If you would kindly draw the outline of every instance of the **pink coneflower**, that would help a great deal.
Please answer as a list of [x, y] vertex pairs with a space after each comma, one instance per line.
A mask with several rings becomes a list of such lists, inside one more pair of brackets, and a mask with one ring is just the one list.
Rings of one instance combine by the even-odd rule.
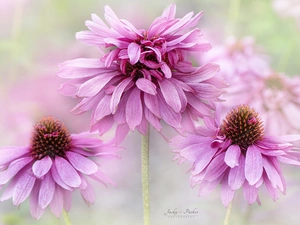
[[191, 186], [199, 185], [199, 196], [206, 195], [221, 183], [221, 196], [222, 202], [226, 207], [231, 202], [237, 189], [242, 188], [245, 197], [249, 204], [251, 204], [256, 201], [260, 204], [258, 193], [259, 188], [264, 184], [268, 192], [274, 201], [279, 197], [277, 189], [284, 193], [286, 189], [285, 181], [280, 168], [280, 162], [288, 164], [300, 165], [300, 152], [293, 151], [294, 147], [291, 142], [300, 139], [300, 135], [280, 136], [265, 136], [263, 126], [257, 112], [246, 105], [243, 105], [231, 110], [221, 124], [219, 111], [216, 111], [216, 119], [208, 118], [204, 120], [206, 126], [198, 127], [198, 134], [190, 134], [185, 137], [176, 137], [172, 140], [171, 145], [178, 150], [173, 151], [177, 153], [175, 159], [179, 159], [179, 163], [189, 161], [193, 163], [191, 171]]
[[88, 205], [93, 203], [95, 198], [95, 194], [92, 187], [89, 183], [87, 177], [91, 178], [106, 185], [114, 183], [99, 169], [97, 160], [105, 156], [118, 157], [115, 153], [116, 148], [113, 144], [105, 143], [98, 139], [90, 137], [90, 133], [70, 134], [62, 123], [52, 117], [42, 118], [35, 126], [30, 146], [20, 146], [4, 147], [0, 148], [0, 188], [8, 184], [0, 199], [2, 201], [12, 198], [14, 204], [19, 205], [29, 197], [30, 201], [30, 210], [33, 217], [37, 219], [41, 217], [46, 207], [50, 206], [51, 211], [58, 217], [63, 209], [69, 211], [71, 207], [71, 195], [74, 190], [79, 189], [84, 200]]
[[194, 129], [192, 121], [210, 113], [214, 108], [213, 104], [223, 92], [225, 85], [222, 80], [214, 77], [219, 68], [216, 64], [208, 64], [201, 67], [193, 67], [191, 62], [186, 60], [186, 52], [202, 52], [210, 49], [210, 45], [202, 40], [200, 30], [196, 28], [189, 30], [197, 25], [202, 13], [193, 16], [192, 12], [180, 19], [175, 17], [176, 6], [173, 4], [163, 12], [162, 16], [158, 17], [150, 26], [148, 30], [136, 29], [132, 24], [125, 20], [120, 20], [108, 6], [105, 7], [105, 17], [110, 28], [97, 15], [92, 15], [92, 21], [87, 21], [86, 24], [90, 31], [78, 32], [77, 38], [88, 44], [110, 49], [110, 51], [100, 59], [89, 59], [85, 58], [68, 61], [60, 65], [59, 76], [69, 80], [61, 87], [60, 92], [65, 95], [80, 98], [81, 102], [73, 110], [79, 113], [92, 110], [91, 126], [102, 134], [111, 128], [116, 121], [117, 125], [117, 133], [121, 139], [126, 136], [129, 130], [137, 130], [145, 135], [149, 122], [156, 130], [161, 131], [161, 119], [178, 131]]
[[212, 61], [219, 64], [221, 69], [217, 76], [222, 76], [229, 85], [223, 97], [226, 100], [223, 105], [224, 109], [228, 110], [241, 104], [246, 104], [255, 108], [260, 115], [264, 123], [266, 133], [274, 135], [278, 135], [299, 132], [300, 128], [300, 122], [299, 118], [300, 108], [300, 80], [297, 76], [289, 77], [282, 73], [272, 71], [266, 56], [259, 51], [252, 38], [248, 37], [240, 40], [233, 39], [229, 39], [226, 45], [217, 47], [210, 51], [207, 55], [206, 61]]

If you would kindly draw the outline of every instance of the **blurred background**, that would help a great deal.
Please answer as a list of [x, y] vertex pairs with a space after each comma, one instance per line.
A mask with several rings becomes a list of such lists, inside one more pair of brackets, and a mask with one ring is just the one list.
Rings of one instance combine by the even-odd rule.
[[[126, 19], [137, 27], [146, 29], [153, 20], [170, 4], [174, 2], [177, 6], [177, 17], [181, 17], [191, 11], [197, 12], [204, 11], [204, 15], [200, 21], [199, 26], [207, 40], [215, 46], [224, 44], [228, 37], [234, 36], [238, 39], [248, 36], [253, 37], [257, 46], [267, 55], [271, 69], [292, 77], [300, 75], [300, 32], [300, 0], [179, 0], [173, 1], [147, 0], [87, 0], [0, 0], [0, 146], [17, 145], [24, 145], [28, 142], [33, 124], [43, 116], [51, 115], [63, 121], [72, 133], [88, 130], [89, 118], [88, 113], [78, 116], [71, 115], [69, 111], [78, 101], [59, 95], [56, 91], [62, 82], [56, 75], [58, 64], [71, 59], [82, 57], [98, 57], [98, 50], [94, 47], [88, 46], [75, 39], [75, 33], [86, 29], [84, 23], [94, 12], [104, 20], [104, 6], [109, 5], [119, 17]], [[215, 225], [222, 224], [227, 209], [221, 203], [219, 189], [214, 190], [209, 196], [198, 198], [197, 188], [191, 189], [189, 183], [188, 164], [178, 165], [172, 161], [173, 153], [162, 137], [152, 130], [150, 135], [150, 173], [151, 217], [152, 225], [188, 225], [205, 224]], [[132, 132], [123, 143], [127, 150], [120, 152], [122, 159], [103, 162], [103, 169], [119, 185], [114, 188], [108, 188], [95, 183], [97, 196], [95, 204], [90, 207], [86, 206], [79, 193], [74, 193], [72, 209], [69, 214], [73, 224], [122, 225], [142, 224], [143, 218], [141, 192], [140, 157], [140, 135]], [[283, 167], [287, 183], [287, 192], [285, 196], [281, 194], [280, 199], [275, 203], [263, 188], [260, 192], [261, 206], [255, 203], [250, 207], [244, 199], [241, 191], [237, 192], [234, 201], [231, 224], [295, 225], [300, 223], [300, 168]], [[63, 218], [55, 218], [48, 208], [40, 220], [35, 220], [30, 216], [28, 200], [18, 208], [10, 201], [0, 202], [0, 225], [11, 225], [64, 224]], [[185, 210], [195, 211], [192, 217], [171, 217], [167, 215], [168, 210], [175, 211], [182, 215]]]

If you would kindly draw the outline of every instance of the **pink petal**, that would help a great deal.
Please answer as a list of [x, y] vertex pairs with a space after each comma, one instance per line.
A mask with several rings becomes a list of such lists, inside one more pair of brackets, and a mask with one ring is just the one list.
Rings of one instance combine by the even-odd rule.
[[53, 179], [58, 185], [67, 190], [73, 191], [72, 190], [74, 189], [72, 188], [65, 183], [60, 176], [55, 166], [52, 166], [51, 169], [51, 174]]
[[150, 124], [158, 131], [161, 131], [162, 127], [160, 123], [160, 120], [146, 107], [145, 109], [144, 107], [145, 117]]
[[135, 127], [141, 123], [143, 116], [143, 112], [141, 98], [141, 94], [139, 89], [135, 88], [131, 91], [126, 106], [126, 120], [130, 129], [134, 131]]
[[25, 157], [16, 160], [11, 163], [10, 163], [9, 167], [5, 170], [0, 172], [0, 185], [6, 184], [9, 180], [13, 178], [17, 173], [29, 163], [34, 159], [31, 157]]
[[223, 178], [221, 189], [221, 198], [222, 202], [225, 207], [228, 207], [229, 204], [233, 199], [235, 192], [236, 191], [232, 190], [231, 189], [227, 182], [227, 177], [226, 175], [224, 180]]
[[60, 186], [56, 185], [55, 190], [52, 201], [51, 200], [50, 206], [51, 210], [56, 217], [59, 217], [63, 209], [63, 196], [62, 191]]
[[254, 203], [257, 199], [258, 195], [258, 188], [249, 185], [248, 182], [245, 182], [243, 186], [243, 190], [244, 196], [248, 202], [250, 204]]
[[14, 160], [20, 157], [29, 152], [29, 147], [23, 147], [14, 146], [10, 147], [6, 147], [0, 148], [0, 156], [1, 154], [0, 161], [0, 165], [3, 165], [9, 163]]
[[130, 61], [131, 65], [133, 65], [137, 63], [139, 61], [141, 52], [141, 46], [134, 42], [133, 42], [128, 45], [128, 54]]
[[213, 159], [208, 165], [205, 173], [205, 177], [204, 179], [211, 182], [216, 179], [220, 176], [222, 176], [228, 167], [224, 161], [225, 153], [222, 153], [213, 158]]
[[67, 157], [70, 162], [74, 167], [77, 170], [83, 173], [88, 175], [97, 172], [98, 168], [98, 166], [91, 160], [79, 154], [69, 151], [67, 151], [66, 154]]
[[38, 201], [40, 186], [41, 183], [38, 179], [35, 184], [30, 195], [30, 211], [33, 218], [38, 219], [43, 215], [44, 209], [43, 209], [39, 206]]
[[14, 204], [17, 205], [21, 204], [30, 194], [34, 185], [36, 178], [33, 176], [25, 172], [21, 176], [18, 180], [14, 189], [13, 193], [13, 197], [12, 199]]
[[166, 79], [167, 78], [171, 78], [172, 76], [172, 72], [169, 66], [165, 63], [163, 63], [160, 68], [161, 68], [161, 70], [164, 74]]
[[103, 88], [116, 74], [107, 73], [105, 74], [96, 76], [96, 77], [90, 79], [81, 85], [78, 91], [77, 96], [80, 97], [90, 97], [94, 96], [99, 93], [99, 91], [103, 89]]
[[232, 168], [234, 168], [234, 167], [239, 165], [239, 158], [241, 154], [241, 151], [239, 146], [237, 145], [230, 145], [225, 154], [225, 156], [224, 160], [227, 165]]
[[155, 115], [159, 118], [160, 118], [160, 115], [159, 104], [157, 96], [152, 95], [145, 93], [144, 94], [144, 101], [147, 108]]
[[159, 97], [158, 101], [159, 101], [160, 114], [162, 119], [168, 124], [175, 128], [181, 128], [181, 120], [182, 118], [180, 113], [176, 113], [165, 101], [162, 96], [158, 95]]
[[67, 190], [61, 189], [63, 193], [62, 192], [63, 198], [63, 205], [64, 203], [63, 207], [67, 212], [71, 209], [72, 203], [72, 192], [71, 192]]
[[143, 78], [139, 78], [136, 82], [136, 86], [142, 91], [147, 93], [151, 95], [156, 95], [157, 93], [155, 84], [150, 81], [150, 80]]
[[119, 103], [122, 95], [125, 89], [130, 83], [132, 80], [132, 78], [126, 78], [117, 85], [112, 95], [110, 107], [113, 114], [116, 112], [117, 106]]
[[110, 103], [111, 99], [111, 95], [105, 95], [98, 104], [95, 110], [94, 114], [94, 118], [97, 120], [99, 120], [108, 115], [111, 114]]
[[59, 157], [57, 156], [54, 160], [54, 164], [56, 167], [58, 173], [61, 178], [64, 182], [65, 183], [71, 187], [79, 187], [81, 181], [80, 177], [77, 172], [74, 168], [68, 161], [61, 157]]
[[173, 109], [176, 113], [180, 112], [182, 105], [181, 107], [181, 103], [179, 95], [175, 86], [172, 82], [166, 79], [162, 80], [164, 81], [159, 82], [160, 89], [163, 96], [168, 105], [173, 108]]
[[262, 156], [259, 150], [255, 145], [250, 145], [252, 146], [249, 146], [246, 153], [245, 168], [245, 176], [248, 181], [250, 185], [253, 185], [261, 178], [263, 170], [262, 161]]
[[201, 182], [199, 186], [199, 191], [198, 195], [199, 197], [207, 195], [210, 193], [211, 193], [212, 190], [218, 186], [223, 178], [223, 176], [221, 176], [215, 180], [211, 182], [205, 180], [201, 181]]
[[52, 200], [55, 190], [55, 183], [53, 179], [52, 178], [51, 174], [46, 174], [43, 179], [40, 187], [38, 200], [39, 206], [43, 209], [44, 209], [49, 205]]
[[239, 165], [229, 170], [228, 179], [228, 184], [231, 188], [232, 190], [236, 190], [238, 189], [244, 184], [245, 180], [245, 157], [243, 156], [242, 155], [239, 159]]
[[44, 176], [50, 169], [52, 165], [52, 160], [48, 155], [40, 160], [35, 161], [32, 167], [33, 174], [38, 178], [40, 178]]
[[82, 196], [84, 200], [87, 204], [87, 205], [94, 204], [95, 199], [96, 195], [91, 185], [87, 183], [87, 187], [83, 190], [80, 191]]
[[[281, 191], [284, 192], [284, 181], [281, 180], [281, 178], [276, 169], [273, 165], [272, 162], [269, 161], [267, 157], [263, 157], [262, 160], [263, 166], [268, 178], [270, 181], [273, 187], [273, 188], [277, 188], [277, 185]], [[264, 180], [266, 180], [265, 178]]]
[[127, 123], [123, 123], [125, 124], [118, 125], [116, 129], [116, 138], [115, 136], [116, 145], [117, 145], [121, 144], [127, 135], [130, 130]]

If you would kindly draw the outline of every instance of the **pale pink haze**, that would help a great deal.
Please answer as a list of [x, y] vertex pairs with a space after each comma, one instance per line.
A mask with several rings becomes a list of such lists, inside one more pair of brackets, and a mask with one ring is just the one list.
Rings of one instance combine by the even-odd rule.
[[151, 24], [147, 30], [135, 28], [130, 22], [118, 18], [109, 6], [105, 6], [105, 18], [109, 27], [96, 15], [92, 14], [92, 20], [85, 23], [89, 30], [77, 33], [77, 38], [87, 44], [101, 48], [108, 48], [109, 52], [98, 59], [82, 58], [64, 62], [60, 67], [59, 76], [69, 80], [61, 86], [60, 93], [81, 99], [80, 103], [72, 110], [78, 113], [92, 110], [91, 122], [92, 130], [97, 130], [101, 134], [106, 133], [116, 122], [117, 126], [118, 141], [122, 140], [130, 130], [137, 130], [143, 134], [147, 132], [149, 123], [160, 132], [162, 128], [161, 119], [179, 132], [194, 129], [193, 121], [208, 115], [214, 108], [214, 102], [219, 100], [219, 96], [223, 93], [223, 89], [226, 85], [223, 80], [216, 78], [215, 74], [219, 71], [219, 66], [215, 64], [207, 64], [200, 67], [194, 67], [191, 62], [187, 60], [186, 53], [191, 52], [200, 52], [208, 51], [211, 47], [207, 42], [203, 41], [201, 31], [195, 27], [201, 18], [202, 12], [195, 15], [191, 12], [181, 18], [175, 18], [176, 7], [173, 3]]
[[265, 130], [268, 134], [277, 135], [296, 133], [300, 131], [300, 120], [299, 116], [300, 110], [300, 80], [298, 76], [288, 76], [283, 73], [279, 73], [272, 70], [267, 57], [262, 52], [251, 37], [246, 37], [240, 40], [229, 38], [225, 45], [220, 46], [216, 46], [213, 50], [206, 54], [205, 61], [211, 61], [219, 64], [221, 69], [217, 75], [223, 77], [229, 85], [223, 97], [226, 100], [223, 105], [224, 111], [228, 110], [241, 104], [247, 104], [257, 110], [264, 122]]
[[300, 135], [274, 136], [268, 136], [263, 133], [263, 125], [256, 111], [245, 105], [242, 105], [230, 111], [224, 120], [220, 124], [220, 112], [218, 109], [214, 119], [208, 117], [204, 119], [205, 125], [198, 127], [198, 134], [189, 134], [185, 137], [179, 136], [174, 138], [171, 142], [171, 146], [175, 148], [174, 152], [176, 153], [175, 159], [180, 163], [187, 161], [192, 162], [191, 175], [191, 187], [199, 185], [199, 196], [203, 196], [208, 194], [219, 185], [221, 185], [221, 197], [222, 203], [227, 207], [232, 200], [236, 190], [242, 189], [245, 198], [250, 205], [256, 201], [260, 204], [258, 193], [259, 189], [264, 186], [271, 197], [275, 202], [279, 197], [278, 189], [285, 194], [286, 190], [286, 184], [280, 167], [280, 163], [296, 165], [300, 166], [300, 151], [293, 146], [292, 142], [300, 140]]
[[92, 179], [106, 185], [116, 185], [99, 168], [100, 162], [108, 158], [115, 158], [119, 156], [115, 152], [119, 149], [112, 143], [104, 143], [100, 139], [92, 137], [90, 133], [69, 134], [67, 130], [61, 122], [51, 117], [47, 117], [38, 122], [35, 126], [31, 142], [28, 146], [12, 146], [0, 148], [0, 189], [5, 189], [2, 194], [0, 200], [4, 201], [12, 198], [13, 204], [18, 206], [28, 198], [30, 202], [30, 210], [33, 217], [39, 219], [42, 215], [45, 209], [49, 206], [54, 215], [59, 217], [63, 209], [67, 211], [71, 210], [72, 200], [72, 194], [75, 190], [79, 190], [84, 201], [89, 205], [94, 203], [95, 197], [95, 193], [88, 179]]

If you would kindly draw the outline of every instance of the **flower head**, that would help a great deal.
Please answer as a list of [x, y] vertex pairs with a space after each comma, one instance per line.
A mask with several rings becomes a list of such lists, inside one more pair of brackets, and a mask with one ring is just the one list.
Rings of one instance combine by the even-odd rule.
[[69, 80], [61, 86], [60, 92], [65, 95], [80, 98], [81, 102], [73, 109], [79, 113], [92, 110], [91, 126], [101, 134], [110, 129], [115, 121], [117, 125], [117, 133], [124, 137], [128, 131], [136, 129], [145, 134], [149, 123], [159, 131], [161, 131], [161, 119], [178, 131], [194, 129], [191, 121], [209, 114], [214, 107], [213, 103], [223, 93], [223, 89], [226, 85], [222, 80], [214, 77], [215, 73], [219, 70], [218, 65], [208, 64], [201, 67], [193, 67], [186, 57], [186, 53], [193, 51], [201, 52], [210, 49], [210, 45], [202, 40], [200, 30], [197, 28], [187, 31], [196, 26], [202, 14], [200, 13], [193, 17], [193, 13], [189, 13], [181, 19], [175, 18], [176, 6], [171, 4], [150, 26], [148, 30], [136, 29], [130, 22], [118, 18], [108, 6], [105, 7], [105, 17], [110, 28], [97, 15], [92, 15], [92, 21], [87, 21], [86, 24], [90, 31], [78, 32], [77, 38], [88, 44], [103, 48], [110, 48], [109, 52], [99, 59], [77, 59], [65, 62], [60, 67], [59, 76]]
[[199, 196], [206, 195], [221, 183], [221, 198], [224, 205], [228, 206], [229, 202], [233, 199], [235, 191], [240, 188], [243, 188], [244, 196], [250, 205], [256, 201], [260, 204], [258, 193], [259, 188], [264, 184], [268, 192], [274, 201], [279, 197], [277, 190], [278, 189], [285, 194], [285, 181], [280, 168], [280, 162], [289, 164], [300, 165], [300, 152], [294, 151], [295, 147], [290, 143], [300, 139], [300, 135], [280, 136], [265, 136], [262, 123], [260, 118], [255, 110], [246, 105], [243, 105], [231, 110], [220, 125], [220, 111], [216, 111], [216, 115], [215, 119], [209, 118], [205, 118], [205, 126], [198, 127], [198, 134], [189, 134], [186, 138], [182, 137], [175, 137], [172, 141], [172, 146], [177, 149], [175, 159], [179, 159], [179, 162], [189, 161], [193, 163], [191, 171], [191, 182], [192, 186], [199, 184]]
[[[266, 56], [259, 51], [252, 38], [248, 37], [240, 40], [230, 39], [226, 45], [217, 47], [208, 53], [206, 60], [218, 63], [221, 69], [218, 75], [223, 77], [229, 85], [226, 92], [223, 97], [226, 100], [223, 105], [225, 111], [237, 106], [243, 103], [255, 108], [260, 115], [264, 123], [266, 133], [274, 135], [279, 135], [299, 132], [300, 128], [299, 114], [300, 110], [299, 94], [300, 80], [297, 76], [290, 77], [284, 74], [273, 71], [268, 62]], [[277, 121], [275, 124], [273, 121]]]
[[98, 139], [89, 137], [89, 133], [70, 134], [64, 125], [58, 120], [52, 117], [48, 117], [42, 119], [35, 125], [30, 145], [22, 147], [16, 146], [0, 148], [0, 189], [8, 184], [0, 199], [3, 201], [12, 198], [14, 204], [19, 205], [29, 197], [31, 214], [35, 218], [40, 218], [48, 205], [52, 211], [56, 216], [60, 215], [62, 209], [69, 211], [71, 207], [71, 195], [74, 190], [79, 189], [84, 200], [88, 204], [93, 204], [95, 196], [93, 189], [86, 178], [89, 177], [104, 184], [115, 184], [110, 179], [99, 170], [97, 160], [104, 156], [118, 157], [115, 153], [116, 148], [111, 144], [104, 143]]

